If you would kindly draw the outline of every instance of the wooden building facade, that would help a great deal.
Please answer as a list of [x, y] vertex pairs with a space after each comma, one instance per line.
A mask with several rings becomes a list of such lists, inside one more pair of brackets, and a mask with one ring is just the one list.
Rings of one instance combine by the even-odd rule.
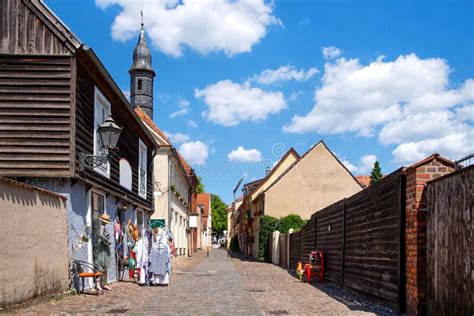
[[[153, 161], [158, 145], [117, 85], [91, 48], [82, 43], [41, 0], [1, 0], [0, 5], [0, 175], [40, 187], [65, 196], [67, 200], [68, 246], [69, 252], [80, 238], [79, 233], [92, 226], [90, 242], [74, 255], [76, 259], [93, 262], [97, 259], [94, 237], [100, 225], [100, 216], [105, 213], [113, 220], [120, 222], [124, 233], [128, 223], [136, 224], [143, 234], [153, 210]], [[81, 154], [104, 155], [97, 129], [110, 114], [122, 131], [117, 146], [120, 150], [110, 153], [109, 163], [81, 168], [80, 161]], [[118, 276], [116, 262], [112, 262], [107, 269], [109, 281], [116, 280]], [[110, 236], [114, 236], [113, 224], [107, 226]], [[112, 252], [118, 241], [113, 239], [110, 248]]]
[[[92, 50], [81, 43], [42, 2], [33, 0], [5, 0], [1, 4], [0, 55], [0, 172], [1, 176], [20, 178], [39, 177], [70, 178], [84, 182], [88, 185], [100, 187], [109, 193], [122, 197], [148, 211], [152, 211], [152, 156], [157, 146], [152, 136], [138, 117], [118, 87]], [[79, 170], [79, 153], [94, 154], [94, 108], [97, 92], [103, 96], [110, 105], [111, 115], [116, 122], [123, 130], [118, 142], [119, 152], [111, 156], [109, 177], [90, 169]], [[147, 162], [146, 195], [139, 195], [139, 141], [144, 143], [147, 149]], [[126, 159], [131, 167], [132, 175], [132, 189], [130, 190], [120, 185], [120, 159]]]

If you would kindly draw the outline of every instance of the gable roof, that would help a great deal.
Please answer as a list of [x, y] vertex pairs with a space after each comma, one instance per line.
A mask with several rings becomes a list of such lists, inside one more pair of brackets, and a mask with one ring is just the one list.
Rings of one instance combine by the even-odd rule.
[[451, 166], [454, 168], [455, 165], [454, 162], [448, 159], [443, 157], [439, 154], [437, 153], [435, 153], [431, 155], [420, 161], [409, 166], [406, 170], [413, 169], [423, 165], [434, 160], [438, 160], [443, 163], [447, 165]]
[[[299, 161], [300, 157], [299, 155], [293, 147], [291, 147], [287, 152], [278, 162], [272, 169], [265, 177], [261, 179], [255, 181], [260, 181], [255, 185], [253, 186], [249, 193], [249, 195], [251, 195], [255, 192], [260, 189], [267, 180], [271, 178], [271, 177], [286, 159], [288, 157], [292, 154], [296, 156], [296, 162]], [[271, 186], [282, 176], [280, 175], [277, 179], [273, 181], [273, 183], [269, 186]], [[282, 173], [286, 173], [289, 168], [291, 168], [291, 166], [290, 166]]]
[[176, 157], [180, 165], [184, 171], [187, 177], [191, 181], [191, 185], [197, 184], [197, 178], [193, 169], [183, 156], [179, 152], [172, 144], [168, 137], [164, 134], [161, 130], [149, 116], [143, 111], [141, 107], [136, 107], [135, 110], [136, 113], [139, 117], [154, 133], [156, 139], [160, 147], [167, 147], [172, 148], [172, 152]]
[[243, 185], [243, 188], [249, 191], [250, 192], [252, 191], [254, 187], [260, 184], [265, 178], [262, 178], [255, 180], [251, 182], [247, 183]]
[[153, 121], [141, 108], [142, 107], [136, 107], [135, 110], [136, 113], [145, 124], [156, 134], [157, 138], [157, 142], [158, 142], [160, 146], [171, 146], [171, 143], [167, 136], [165, 135]]
[[286, 169], [269, 187], [262, 192], [263, 193], [267, 191], [272, 187], [291, 170], [301, 161], [314, 149], [320, 145], [324, 146], [326, 149], [353, 179], [357, 184], [363, 188], [362, 186], [357, 180], [354, 176], [347, 168], [334, 154], [328, 147], [323, 140], [321, 140], [317, 142], [317, 143], [310, 147], [310, 149], [305, 152], [301, 157]]
[[70, 29], [45, 3], [41, 0], [31, 0], [27, 1], [21, 1], [20, 3], [25, 5], [33, 12], [35, 16], [43, 22], [46, 26], [61, 42], [73, 54], [84, 44]]
[[43, 0], [26, 0], [17, 2], [28, 7], [40, 21], [44, 23], [48, 29], [54, 33], [73, 55], [75, 54], [78, 59], [82, 59], [92, 63], [95, 68], [104, 79], [113, 92], [117, 95], [122, 102], [121, 106], [125, 107], [130, 116], [133, 120], [137, 124], [154, 147], [158, 147], [158, 144], [153, 136], [131, 107], [129, 102], [124, 95], [122, 90], [118, 86], [113, 78], [95, 53], [91, 48], [84, 44], [56, 14], [45, 4]]

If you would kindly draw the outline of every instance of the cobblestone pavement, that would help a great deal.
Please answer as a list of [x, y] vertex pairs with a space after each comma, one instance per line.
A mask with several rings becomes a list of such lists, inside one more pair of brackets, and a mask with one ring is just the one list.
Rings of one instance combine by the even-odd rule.
[[127, 282], [114, 283], [111, 291], [97, 297], [91, 295], [71, 296], [61, 299], [38, 303], [14, 312], [25, 315], [42, 314], [92, 314], [113, 313], [170, 315], [174, 314], [197, 315], [265, 315], [280, 314], [313, 315], [317, 314], [328, 315], [339, 315], [372, 313], [389, 314], [390, 310], [351, 297], [345, 296], [335, 290], [321, 289], [298, 281], [285, 270], [270, 264], [242, 260], [238, 257], [226, 258], [226, 250], [212, 250], [208, 259], [205, 252], [197, 253], [192, 259], [178, 258], [174, 261], [170, 287], [141, 287], [136, 284]]
[[302, 315], [396, 315], [393, 311], [388, 308], [370, 302], [348, 293], [342, 292], [339, 288], [327, 283], [312, 285], [302, 282], [293, 276], [286, 270], [272, 264], [241, 260], [235, 260], [234, 264], [239, 272], [244, 285], [253, 295], [265, 315], [283, 314]]

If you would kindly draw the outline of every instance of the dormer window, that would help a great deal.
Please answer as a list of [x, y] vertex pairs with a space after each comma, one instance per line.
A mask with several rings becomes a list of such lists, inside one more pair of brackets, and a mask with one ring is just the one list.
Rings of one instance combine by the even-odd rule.
[[142, 90], [142, 79], [138, 79], [137, 84], [137, 90]]

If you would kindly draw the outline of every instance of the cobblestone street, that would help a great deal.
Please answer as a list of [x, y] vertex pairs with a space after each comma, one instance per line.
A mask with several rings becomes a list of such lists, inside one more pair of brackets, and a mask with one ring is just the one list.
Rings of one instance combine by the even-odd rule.
[[306, 315], [391, 314], [390, 310], [346, 294], [342, 294], [336, 289], [328, 285], [315, 287], [298, 281], [285, 270], [270, 264], [242, 260], [238, 257], [227, 258], [225, 249], [211, 250], [209, 259], [203, 251], [190, 258], [178, 258], [174, 263], [170, 287], [141, 287], [133, 283], [123, 282], [113, 284], [112, 291], [98, 297], [90, 295], [72, 296], [61, 299], [38, 303], [23, 309], [13, 311], [22, 314], [109, 313], [150, 314], [168, 315], [172, 314], [205, 315], [227, 315], [231, 314], [252, 315], [291, 314]]

